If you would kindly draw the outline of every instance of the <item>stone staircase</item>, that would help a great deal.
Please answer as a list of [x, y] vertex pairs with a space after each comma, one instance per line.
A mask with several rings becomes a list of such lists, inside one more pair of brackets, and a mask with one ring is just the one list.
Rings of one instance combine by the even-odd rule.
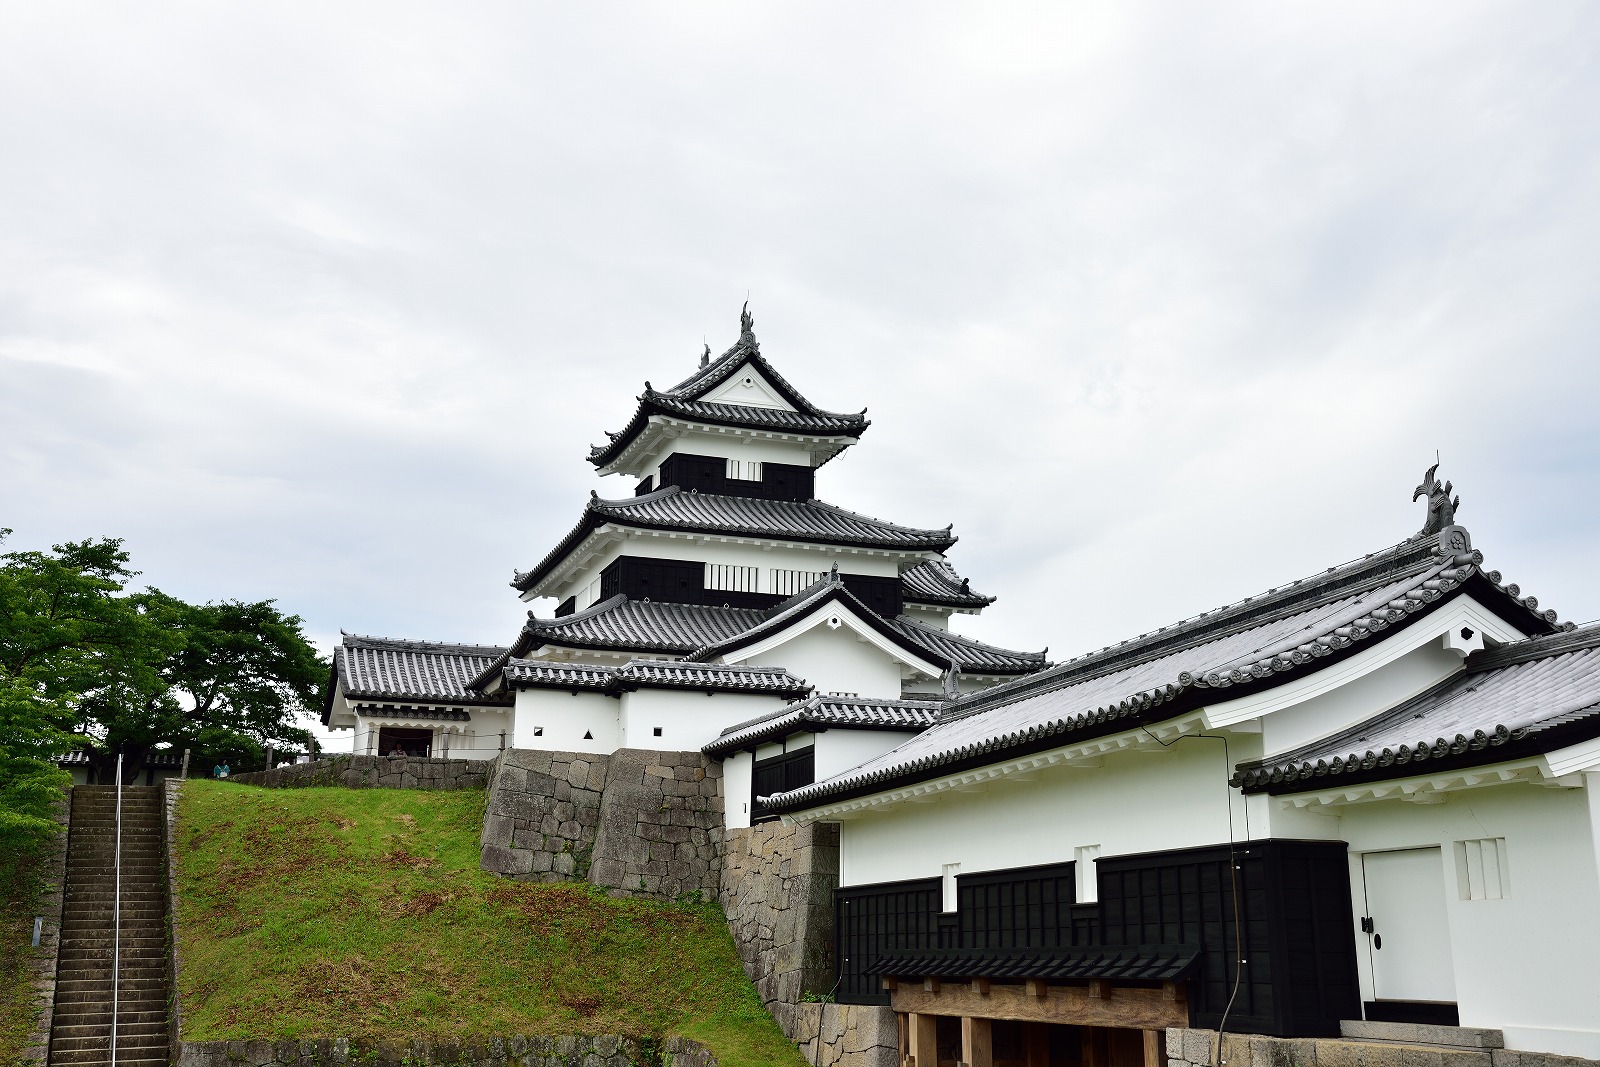
[[[116, 812], [115, 786], [75, 786], [71, 798], [71, 819], [55, 1000], [49, 1057], [50, 1067], [110, 1067]], [[168, 1013], [165, 866], [163, 844], [163, 788], [124, 786], [122, 800], [121, 949], [116, 1064], [132, 1067], [164, 1067], [168, 1060]]]

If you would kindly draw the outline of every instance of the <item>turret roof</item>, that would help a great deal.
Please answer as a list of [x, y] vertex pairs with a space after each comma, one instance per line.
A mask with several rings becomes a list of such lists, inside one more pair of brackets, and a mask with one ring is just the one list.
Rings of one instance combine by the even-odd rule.
[[467, 685], [507, 651], [506, 647], [370, 637], [345, 633], [334, 651], [331, 679], [322, 719], [328, 721], [335, 683], [341, 685], [346, 699], [410, 700], [456, 704], [504, 704], [510, 702], [502, 697], [487, 697]]
[[687, 492], [678, 486], [669, 486], [649, 494], [618, 500], [606, 500], [593, 493], [577, 525], [533, 570], [516, 573], [511, 584], [522, 592], [538, 586], [594, 530], [607, 523], [634, 528], [745, 536], [800, 543], [941, 552], [957, 541], [950, 528], [928, 529], [904, 527], [815, 500], [801, 502]]
[[619, 667], [580, 665], [547, 660], [511, 658], [504, 665], [504, 678], [512, 688], [550, 688], [618, 693], [643, 688], [758, 693], [790, 698], [803, 696], [810, 692], [810, 686], [781, 667], [686, 663], [675, 661], [637, 659]]
[[833, 694], [814, 694], [806, 699], [725, 729], [717, 739], [702, 748], [706, 755], [718, 757], [774, 739], [783, 737], [808, 727], [819, 729], [842, 728], [914, 733], [924, 730], [934, 722], [940, 701], [879, 699]]
[[[652, 415], [667, 415], [708, 424], [760, 430], [774, 430], [807, 436], [857, 439], [870, 424], [863, 411], [856, 414], [837, 413], [818, 408], [790, 384], [761, 354], [747, 306], [741, 317], [741, 335], [737, 342], [715, 361], [708, 358], [693, 375], [664, 392], [653, 389], [647, 381], [633, 417], [622, 431], [610, 434], [606, 445], [591, 448], [589, 462], [603, 468], [618, 459], [646, 427]], [[794, 410], [711, 402], [701, 399], [747, 365], [755, 366]]]
[[959, 609], [979, 609], [993, 603], [997, 598], [976, 593], [970, 590], [968, 580], [960, 577], [947, 561], [939, 560], [928, 560], [902, 573], [901, 578], [905, 600], [912, 603], [952, 607]]

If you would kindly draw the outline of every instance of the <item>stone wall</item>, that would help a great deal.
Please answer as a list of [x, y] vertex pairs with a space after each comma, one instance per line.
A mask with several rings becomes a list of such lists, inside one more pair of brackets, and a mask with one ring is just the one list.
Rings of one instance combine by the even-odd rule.
[[723, 833], [720, 765], [695, 752], [673, 753], [623, 749], [610, 755], [511, 749], [492, 764], [481, 847], [481, 868], [513, 878], [544, 881], [579, 880], [606, 887], [614, 895], [671, 899], [691, 893], [713, 898], [718, 889]]
[[[1219, 1067], [1219, 1061], [1227, 1067], [1600, 1067], [1600, 1061], [1499, 1048], [1499, 1032], [1448, 1027], [1407, 1027], [1413, 1034], [1413, 1041], [1438, 1040], [1438, 1044], [1409, 1043], [1405, 1040], [1343, 1037], [1339, 1038], [1281, 1038], [1227, 1033], [1219, 1040], [1215, 1030], [1171, 1028], [1166, 1031], [1167, 1067]], [[1377, 1029], [1385, 1024], [1356, 1024]]]
[[[54, 807], [54, 816], [60, 830], [56, 838], [45, 846], [39, 876], [41, 883], [40, 896], [36, 906], [36, 915], [42, 919], [40, 943], [26, 960], [26, 981], [31, 987], [40, 1010], [21, 1053], [21, 1063], [42, 1065], [47, 1063], [49, 1040], [53, 1018], [54, 1002], [70, 822], [70, 798], [64, 794]], [[31, 923], [28, 935], [31, 941]]]
[[605, 1036], [514, 1037], [479, 1040], [374, 1040], [342, 1039], [194, 1042], [183, 1043], [176, 1061], [177, 1067], [422, 1067], [427, 1064], [454, 1067], [698, 1067], [716, 1067], [716, 1060], [705, 1047], [687, 1038], [671, 1037], [657, 1045], [627, 1037]]
[[336, 755], [305, 763], [262, 771], [233, 774], [228, 780], [244, 784], [278, 788], [337, 786], [349, 788], [396, 788], [438, 790], [476, 789], [485, 787], [490, 761], [396, 756]]
[[891, 1067], [898, 1062], [898, 1023], [888, 1007], [844, 1005], [805, 999], [830, 996], [834, 985], [834, 892], [839, 883], [839, 834], [837, 825], [785, 826], [776, 821], [727, 831], [719, 896], [744, 967], [766, 1006], [787, 1037], [805, 1052], [809, 1063], [847, 1067]]

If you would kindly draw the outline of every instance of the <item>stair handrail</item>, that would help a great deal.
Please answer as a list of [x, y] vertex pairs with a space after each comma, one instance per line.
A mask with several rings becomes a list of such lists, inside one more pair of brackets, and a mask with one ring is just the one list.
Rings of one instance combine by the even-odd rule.
[[122, 779], [123, 757], [119, 752], [116, 765], [116, 809], [114, 851], [114, 871], [115, 875], [114, 894], [113, 991], [110, 1037], [110, 1067], [115, 1067], [116, 1063], [119, 1004], [120, 954], [120, 886], [121, 880], [120, 851], [122, 828]]

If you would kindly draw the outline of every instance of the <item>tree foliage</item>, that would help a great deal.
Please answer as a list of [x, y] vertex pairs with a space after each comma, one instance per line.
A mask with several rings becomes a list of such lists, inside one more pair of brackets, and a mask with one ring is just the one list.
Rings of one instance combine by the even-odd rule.
[[50, 550], [0, 553], [0, 848], [41, 840], [55, 829], [50, 810], [65, 777], [49, 760], [75, 748], [87, 752], [99, 771], [109, 769], [121, 754], [126, 778], [135, 776], [156, 748], [191, 749], [200, 767], [220, 758], [243, 766], [260, 759], [263, 747], [305, 745], [311, 737], [296, 721], [314, 706], [329, 669], [302, 634], [300, 617], [282, 613], [272, 601], [190, 604], [152, 588], [131, 592], [127, 585], [137, 575], [119, 538], [102, 538], [56, 545]]

